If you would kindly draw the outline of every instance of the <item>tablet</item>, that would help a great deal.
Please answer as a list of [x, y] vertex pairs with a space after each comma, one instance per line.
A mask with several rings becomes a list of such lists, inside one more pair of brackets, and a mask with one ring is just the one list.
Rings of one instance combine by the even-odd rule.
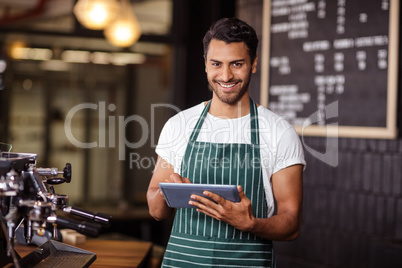
[[206, 184], [179, 183], [178, 183], [159, 183], [159, 186], [162, 192], [169, 207], [180, 208], [195, 208], [187, 202], [191, 200], [190, 196], [193, 194], [206, 197], [202, 194], [206, 190], [219, 195], [224, 198], [230, 201], [235, 202], [239, 202], [240, 200], [239, 194], [236, 185], [228, 185]]

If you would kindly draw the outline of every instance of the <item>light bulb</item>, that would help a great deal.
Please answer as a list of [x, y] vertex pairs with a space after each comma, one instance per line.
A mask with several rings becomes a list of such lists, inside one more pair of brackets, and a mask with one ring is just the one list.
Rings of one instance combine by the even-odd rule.
[[107, 27], [104, 32], [106, 39], [113, 45], [119, 47], [127, 47], [131, 45], [137, 41], [141, 35], [141, 29], [133, 11], [130, 4], [126, 1], [122, 1], [120, 16]]
[[96, 5], [95, 3], [90, 11], [89, 9], [89, 17], [95, 24], [99, 25], [103, 23], [103, 22], [107, 20], [107, 15], [108, 17], [107, 11], [104, 5], [96, 3]]
[[99, 30], [103, 29], [116, 17], [118, 10], [118, 5], [116, 0], [79, 0], [76, 4], [74, 8], [74, 13], [80, 23], [84, 26], [89, 29], [95, 30]]

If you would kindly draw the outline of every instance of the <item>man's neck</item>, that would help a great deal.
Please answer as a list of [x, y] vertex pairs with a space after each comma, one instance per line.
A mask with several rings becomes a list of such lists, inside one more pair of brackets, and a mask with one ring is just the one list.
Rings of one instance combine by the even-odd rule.
[[250, 102], [248, 94], [244, 94], [244, 95], [237, 103], [233, 104], [228, 104], [221, 101], [215, 96], [213, 96], [211, 104], [209, 111], [210, 114], [216, 117], [224, 118], [228, 118], [232, 119], [241, 117], [249, 114], [250, 112]]

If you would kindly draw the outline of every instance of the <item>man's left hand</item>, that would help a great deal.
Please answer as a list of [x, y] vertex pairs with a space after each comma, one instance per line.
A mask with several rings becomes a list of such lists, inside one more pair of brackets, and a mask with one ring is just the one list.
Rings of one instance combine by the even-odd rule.
[[[201, 196], [197, 195], [192, 195], [191, 199], [195, 200], [188, 203], [196, 207], [198, 211], [216, 219], [227, 223], [242, 231], [251, 231], [255, 223], [255, 217], [253, 216], [253, 212], [250, 199], [248, 199], [243, 190], [241, 186], [237, 186], [240, 198], [240, 202], [232, 202], [218, 195], [208, 191], [204, 191], [203, 193], [206, 197]], [[212, 199], [213, 201], [209, 200]]]

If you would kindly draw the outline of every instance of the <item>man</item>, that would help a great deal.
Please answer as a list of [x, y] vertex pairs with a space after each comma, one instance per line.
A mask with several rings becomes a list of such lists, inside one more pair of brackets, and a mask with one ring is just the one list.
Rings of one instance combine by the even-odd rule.
[[[233, 18], [224, 18], [214, 23], [204, 37], [204, 47], [205, 69], [210, 87], [213, 93], [212, 100], [200, 104], [181, 112], [169, 119], [161, 133], [156, 151], [159, 157], [148, 190], [147, 196], [150, 214], [157, 220], [162, 220], [175, 213], [175, 217], [170, 238], [163, 261], [163, 267], [207, 267], [234, 266], [275, 267], [275, 260], [271, 240], [293, 240], [298, 236], [301, 222], [302, 192], [302, 171], [305, 164], [303, 151], [299, 138], [293, 128], [283, 119], [262, 106], [257, 106], [249, 97], [249, 85], [252, 73], [257, 71], [257, 57], [256, 52], [258, 40], [254, 29], [241, 20]], [[158, 186], [158, 182], [188, 183], [237, 184], [241, 202], [235, 203], [227, 200], [211, 192], [203, 192], [206, 197], [193, 195], [190, 204], [197, 208], [181, 208], [176, 211], [168, 206]], [[275, 204], [274, 197], [277, 205], [277, 212], [274, 216]]]

